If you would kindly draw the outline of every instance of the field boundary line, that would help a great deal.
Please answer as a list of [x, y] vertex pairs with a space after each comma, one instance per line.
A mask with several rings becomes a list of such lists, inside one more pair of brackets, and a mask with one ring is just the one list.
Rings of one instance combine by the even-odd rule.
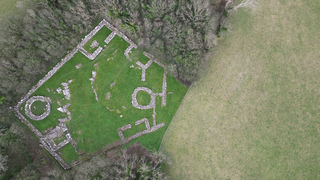
[[195, 84], [197, 83], [195, 83], [191, 85], [188, 89], [188, 90], [185, 95], [178, 108], [169, 125], [163, 137], [159, 148], [158, 150], [159, 152], [161, 148], [163, 143], [164, 138], [166, 135], [170, 127], [176, 116], [176, 115], [180, 109], [181, 105], [184, 103], [185, 99], [188, 94], [190, 90], [193, 86]]

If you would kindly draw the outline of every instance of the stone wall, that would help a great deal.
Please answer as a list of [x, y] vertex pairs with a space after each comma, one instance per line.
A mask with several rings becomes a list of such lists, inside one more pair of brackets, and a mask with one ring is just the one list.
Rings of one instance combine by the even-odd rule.
[[[78, 45], [74, 48], [59, 62], [34, 86], [29, 90], [13, 108], [11, 108], [15, 115], [17, 117], [36, 135], [40, 142], [40, 146], [47, 150], [59, 163], [65, 170], [70, 168], [87, 159], [90, 159], [92, 155], [96, 154], [96, 153], [83, 157], [69, 165], [59, 156], [56, 150], [64, 146], [65, 144], [70, 143], [74, 146], [76, 152], [78, 152], [77, 147], [77, 143], [72, 138], [66, 127], [62, 130], [66, 133], [67, 140], [55, 145], [52, 139], [47, 138], [26, 119], [19, 110], [22, 104], [27, 101], [34, 92], [40, 87], [49, 79], [67, 62], [79, 51], [87, 57], [88, 59], [93, 60], [99, 55], [103, 48], [99, 46], [92, 54], [86, 51], [83, 47], [100, 29], [104, 26], [108, 27], [112, 32], [106, 39], [105, 41], [107, 44], [117, 35], [121, 37], [131, 45], [125, 50], [124, 54], [129, 60], [129, 54], [133, 48], [137, 48], [137, 45], [121, 32], [105, 20], [102, 20], [88, 35], [84, 37]], [[107, 150], [112, 148], [118, 146], [125, 144], [134, 139], [145, 134], [151, 133], [164, 126], [164, 123], [156, 124], [155, 117], [155, 112], [153, 115], [153, 125], [154, 126], [150, 127], [148, 119], [143, 119], [136, 122], [135, 125], [138, 125], [144, 122], [146, 127], [146, 130], [137, 133], [127, 138], [123, 137], [122, 131], [123, 131], [131, 127], [131, 125], [126, 125], [125, 127], [119, 128], [118, 132], [121, 132], [119, 135], [121, 140], [113, 143], [105, 147], [104, 150]], [[148, 57], [154, 62], [165, 68], [162, 64], [153, 59], [153, 55], [146, 53], [144, 54]], [[70, 99], [70, 95], [66, 87], [64, 85], [64, 95], [67, 96], [66, 99]], [[162, 93], [158, 93], [158, 95], [164, 96], [166, 89], [166, 84], [164, 84]], [[152, 102], [150, 106], [154, 106]], [[100, 154], [99, 150], [97, 153]], [[50, 110], [50, 106], [48, 109]]]
[[[25, 113], [29, 118], [33, 120], [38, 121], [45, 119], [50, 113], [51, 111], [51, 107], [50, 105], [51, 101], [49, 97], [37, 96], [33, 96], [33, 97], [29, 99], [26, 103], [25, 108]], [[46, 103], [46, 107], [43, 114], [42, 114], [38, 116], [33, 114], [31, 109], [32, 105], [35, 101], [41, 101]]]
[[161, 124], [156, 124], [158, 125], [153, 126], [149, 129], [139, 132], [127, 138], [125, 138], [119, 141], [117, 141], [111, 144], [106, 146], [107, 147], [104, 147], [103, 151], [105, 152], [111, 149], [116, 147], [121, 146], [128, 143], [130, 141], [134, 139], [143, 135], [148, 134], [157, 130], [165, 125], [165, 123], [159, 123]]
[[91, 54], [83, 48], [84, 45], [104, 26], [108, 27], [112, 32], [107, 38], [106, 36], [105, 43], [107, 44], [117, 35], [121, 37], [130, 44], [128, 48], [125, 50], [124, 54], [129, 60], [129, 54], [133, 48], [137, 49], [137, 45], [120, 31], [117, 29], [104, 19], [87, 35], [86, 35], [78, 45], [77, 47], [88, 59], [93, 60], [98, 56], [103, 49], [100, 45], [92, 54]]
[[44, 137], [41, 132], [37, 129], [21, 114], [19, 110], [19, 106], [16, 106], [13, 108], [12, 109], [16, 117], [20, 119], [22, 123], [23, 123], [36, 135], [40, 142], [40, 146], [47, 150], [59, 163], [65, 170], [69, 169], [70, 167], [56, 152], [52, 150], [46, 142]]

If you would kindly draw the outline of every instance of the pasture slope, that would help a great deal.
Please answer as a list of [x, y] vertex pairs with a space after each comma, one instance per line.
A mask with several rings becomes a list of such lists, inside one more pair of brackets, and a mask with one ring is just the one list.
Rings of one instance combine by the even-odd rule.
[[16, 2], [19, 0], [1, 0], [0, 3], [0, 19], [4, 17], [7, 13], [14, 12], [16, 9], [17, 11]]
[[172, 164], [167, 170], [172, 179], [313, 179], [320, 178], [320, 91], [320, 3], [315, 0], [260, 0], [261, 8], [253, 13], [240, 9], [229, 17], [228, 21], [232, 26], [232, 32], [225, 39], [221, 40], [209, 63], [208, 69], [200, 81], [191, 88], [164, 138], [162, 149], [172, 157]]

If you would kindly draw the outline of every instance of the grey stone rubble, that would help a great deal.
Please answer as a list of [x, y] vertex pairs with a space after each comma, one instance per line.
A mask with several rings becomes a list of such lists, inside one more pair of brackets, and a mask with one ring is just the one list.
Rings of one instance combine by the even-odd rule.
[[[25, 105], [25, 114], [31, 119], [35, 121], [39, 121], [44, 119], [49, 115], [51, 111], [51, 107], [50, 105], [51, 101], [49, 97], [39, 96], [34, 96], [28, 100]], [[39, 116], [33, 114], [31, 109], [32, 105], [35, 101], [41, 101], [46, 103], [44, 111], [44, 113]]]
[[116, 32], [113, 31], [104, 41], [106, 44], [109, 44], [111, 40], [115, 37], [116, 33]]
[[66, 122], [71, 120], [71, 116], [66, 117], [68, 118], [61, 118], [60, 117], [59, 122]]
[[[155, 108], [155, 104], [156, 94], [152, 92], [152, 90], [148, 88], [144, 87], [137, 87], [134, 91], [132, 95], [132, 104], [135, 108], [142, 109], [151, 109]], [[150, 103], [147, 105], [140, 105], [137, 100], [137, 93], [140, 91], [144, 91], [148, 93], [149, 93], [149, 94], [151, 98]]]
[[61, 126], [65, 126], [65, 124], [61, 123], [59, 125], [49, 131], [45, 136], [46, 139], [53, 139], [57, 137], [61, 137], [63, 133], [66, 129]]
[[108, 92], [106, 94], [106, 100], [110, 100], [111, 96], [111, 94], [112, 93]]
[[20, 105], [19, 104], [13, 108], [13, 111], [18, 118], [27, 126], [28, 126], [29, 129], [38, 137], [40, 142], [40, 146], [47, 150], [59, 163], [65, 170], [70, 168], [70, 166], [51, 148], [50, 147], [44, 139], [44, 137], [39, 130], [34, 127], [24, 116], [20, 113], [19, 108]]
[[124, 54], [128, 59], [130, 59], [129, 56], [129, 54], [134, 47], [136, 50], [137, 46], [138, 45], [133, 44], [135, 45], [131, 44], [130, 45], [125, 51]]
[[[77, 148], [77, 142], [73, 139], [71, 139], [70, 143], [71, 143], [75, 150], [75, 152], [79, 153], [78, 149]], [[71, 136], [71, 135], [70, 134], [70, 136]]]
[[105, 107], [110, 111], [114, 111], [114, 109], [110, 109], [109, 107]]
[[[166, 69], [164, 65], [156, 60], [154, 58], [151, 54], [144, 52], [144, 55], [150, 59], [145, 65], [138, 61], [136, 64], [142, 68], [142, 76], [141, 81], [145, 81], [145, 72], [148, 67], [154, 62], [164, 68], [163, 78], [162, 91], [161, 93], [153, 93], [151, 89], [144, 87], [137, 87], [134, 91], [132, 95], [132, 104], [135, 108], [142, 109], [153, 109], [152, 120], [153, 118], [153, 125], [154, 126], [150, 127], [149, 122], [147, 118], [144, 118], [135, 122], [135, 125], [138, 125], [144, 122], [146, 127], [146, 130], [137, 133], [127, 138], [123, 138], [123, 131], [129, 128], [124, 128], [132, 125], [130, 125], [130, 124], [118, 129], [118, 133], [120, 137], [121, 140], [113, 143], [105, 148], [105, 151], [112, 148], [125, 144], [134, 139], [145, 134], [147, 134], [153, 132], [162, 127], [166, 124], [164, 123], [157, 124], [156, 121], [156, 113], [155, 109], [156, 103], [155, 97], [157, 96], [161, 96], [162, 98], [162, 106], [166, 106], [166, 91], [167, 87], [166, 76]], [[148, 93], [151, 97], [150, 103], [147, 105], [143, 106], [138, 103], [136, 96], [139, 91], [144, 91]], [[130, 66], [130, 68], [134, 67], [135, 66]]]
[[52, 130], [54, 128], [52, 127], [47, 128], [49, 129], [44, 130], [44, 132], [42, 133], [46, 134]]
[[95, 78], [97, 74], [97, 72], [96, 71], [92, 71], [92, 78], [89, 78], [89, 79], [91, 82], [91, 86], [95, 95], [95, 99], [98, 101], [99, 101], [98, 98], [96, 90], [93, 86], [94, 80], [95, 82]]
[[160, 66], [164, 68], [163, 81], [162, 88], [162, 92], [157, 94], [158, 95], [162, 97], [162, 106], [165, 106], [166, 104], [166, 96], [167, 98], [166, 90], [167, 86], [166, 77], [166, 70], [165, 66], [161, 63], [154, 59], [154, 56], [149, 53], [145, 52], [143, 54], [150, 59], [145, 65], [138, 61], [135, 63], [142, 68], [142, 76], [141, 81], [145, 81], [145, 73], [148, 67], [154, 62]]
[[150, 59], [154, 59], [154, 56], [151, 54], [147, 52], [143, 52], [144, 55]]
[[136, 62], [136, 64], [142, 68], [142, 76], [141, 81], [145, 81], [145, 75], [146, 71], [150, 66], [153, 62], [153, 60], [149, 60], [146, 65], [143, 64], [139, 61]]
[[162, 106], [166, 106], [166, 99], [167, 95], [166, 92], [167, 86], [166, 75], [164, 72], [163, 77], [162, 92], [162, 93], [158, 95], [162, 97]]
[[[71, 135], [68, 131], [68, 129], [64, 123], [59, 123], [55, 128], [51, 130], [44, 136], [43, 140], [46, 141], [49, 146], [53, 151], [57, 151], [58, 150], [67, 144], [71, 142], [74, 147], [76, 152], [78, 152], [77, 150], [77, 146], [76, 142], [72, 139]], [[64, 133], [66, 137], [66, 140], [63, 141], [58, 144], [55, 143], [54, 138], [61, 137]]]
[[110, 84], [110, 88], [113, 88], [111, 87], [115, 86], [116, 82], [114, 80], [114, 82]]
[[[19, 110], [20, 105], [30, 98], [30, 96], [50, 78], [67, 62], [79, 51], [83, 54], [88, 58], [92, 60], [102, 51], [103, 47], [98, 47], [96, 51], [91, 54], [86, 51], [83, 47], [102, 27], [104, 25], [114, 32], [119, 36], [126, 40], [130, 45], [125, 52], [126, 58], [132, 48], [137, 48], [137, 45], [135, 44], [120, 31], [115, 28], [109, 23], [105, 20], [102, 20], [98, 26], [92, 31], [73, 49], [45, 75], [42, 79], [38, 81], [38, 83], [29, 90], [13, 108], [11, 108], [15, 115], [17, 117], [39, 138], [40, 146], [47, 150], [59, 163], [65, 170], [70, 169], [70, 167], [78, 164], [83, 160], [79, 160], [75, 162], [70, 164], [70, 165], [65, 162], [59, 155], [50, 145], [44, 138], [44, 135], [29, 122], [22, 114]], [[107, 150], [111, 148], [125, 144], [134, 139], [145, 134], [151, 133], [164, 126], [164, 123], [158, 124], [156, 126], [154, 122], [154, 126], [148, 130], [142, 131], [120, 141], [114, 142], [103, 149]], [[75, 140], [70, 140], [77, 153], [77, 144]], [[79, 68], [82, 66], [80, 65], [77, 67]]]
[[98, 68], [98, 63], [95, 63], [94, 66], [94, 68]]
[[50, 92], [50, 89], [48, 88], [47, 87], [47, 91]]
[[48, 151], [59, 163], [65, 170], [70, 169], [70, 165], [65, 162], [57, 152], [53, 150], [53, 148], [48, 145], [49, 143], [42, 138], [39, 140], [41, 144], [40, 143], [40, 147], [42, 147]]
[[[163, 77], [162, 92], [160, 93], [153, 93], [149, 88], [143, 87], [139, 87], [135, 89], [132, 95], [132, 105], [137, 108], [140, 109], [150, 109], [155, 107], [155, 98], [157, 95], [162, 97], [162, 106], [165, 106], [166, 104], [166, 99], [167, 95], [166, 92], [167, 84], [166, 79], [166, 75], [164, 72]], [[140, 91], [144, 91], [150, 94], [151, 98], [150, 104], [145, 106], [139, 105], [136, 98], [137, 94]]]
[[99, 25], [94, 28], [94, 30], [92, 30], [89, 34], [85, 36], [81, 42], [79, 43], [77, 47], [83, 55], [84, 54], [88, 59], [92, 60], [96, 58], [96, 56], [100, 54], [100, 53], [103, 49], [103, 48], [99, 46], [95, 51], [91, 54], [82, 47], [103, 27], [103, 23], [101, 22], [100, 21]]
[[71, 141], [72, 139], [71, 134], [70, 133], [66, 134], [66, 136], [67, 140]]
[[153, 122], [153, 126], [156, 126], [156, 113], [154, 108], [154, 113], [152, 114]]
[[146, 129], [149, 130], [150, 130], [150, 127], [149, 122], [147, 118], [143, 118], [143, 119], [136, 121], [135, 124], [136, 126], [142, 123], [145, 123]]
[[82, 47], [104, 26], [108, 27], [112, 32], [106, 39], [105, 41], [107, 44], [113, 39], [115, 35], [117, 35], [121, 37], [130, 44], [128, 48], [125, 50], [124, 54], [129, 60], [129, 53], [132, 49], [133, 48], [137, 48], [138, 46], [120, 31], [114, 27], [108, 22], [104, 19], [95, 27], [95, 29], [90, 32], [78, 45], [77, 47], [88, 59], [93, 60], [100, 54], [103, 49], [100, 45], [92, 54], [91, 54]]
[[138, 46], [131, 40], [120, 31], [114, 27], [108, 22], [106, 20], [102, 20], [102, 23], [106, 26], [111, 30], [117, 34], [117, 35], [121, 37], [131, 45], [125, 50], [124, 56], [125, 55], [129, 60], [129, 55], [128, 55], [130, 51], [134, 48], [136, 49]]
[[19, 110], [20, 105], [23, 103], [40, 87], [50, 78], [67, 62], [78, 52], [79, 48], [75, 46], [75, 48], [51, 69], [42, 79], [38, 81], [38, 83], [29, 90], [21, 99], [12, 109], [16, 117], [20, 119], [22, 123], [23, 123], [36, 135], [39, 140], [40, 144], [40, 146], [47, 150], [59, 163], [64, 169], [68, 169], [71, 167], [51, 148], [49, 146], [45, 140], [43, 139], [44, 137], [41, 132], [32, 125], [22, 114]]
[[53, 144], [53, 148], [55, 152], [56, 151], [58, 150], [69, 143], [71, 142], [69, 140], [65, 140], [56, 145], [53, 140], [49, 141]]
[[62, 107], [58, 107], [57, 110], [63, 113], [67, 113], [69, 116], [70, 112], [66, 109], [71, 105], [69, 103], [67, 104], [66, 105]]
[[57, 99], [57, 104], [60, 106], [62, 106], [60, 101], [58, 100]]
[[92, 48], [98, 47], [99, 45], [99, 44], [95, 39], [90, 46]]
[[61, 94], [62, 90], [62, 89], [63, 88], [59, 87], [55, 90], [59, 93], [57, 94]]
[[76, 67], [76, 69], [80, 69], [82, 66], [82, 64], [78, 64], [74, 67]]
[[66, 132], [68, 130], [67, 126], [63, 123], [59, 123], [60, 126], [63, 132]]
[[[113, 148], [126, 144], [132, 140], [141, 136], [147, 134], [151, 133], [157, 130], [165, 125], [165, 123], [159, 123], [161, 124], [157, 124], [151, 127], [150, 128], [149, 130], [147, 129], [143, 131], [137, 133], [127, 138], [124, 138], [123, 133], [123, 131], [119, 131], [120, 127], [118, 130], [118, 133], [121, 140], [119, 141], [117, 141], [107, 146], [102, 150], [105, 151], [105, 152]], [[130, 129], [131, 127], [130, 123], [129, 125], [125, 125], [128, 126], [130, 125]]]
[[19, 106], [29, 98], [32, 93], [33, 93], [41, 86], [58, 71], [61, 67], [75, 55], [75, 53], [77, 53], [79, 49], [78, 48], [74, 48], [68, 55], [59, 62], [53, 68], [53, 69], [48, 72], [39, 82], [28, 91], [28, 93], [23, 96], [16, 106]]
[[59, 121], [62, 122], [66, 122], [71, 120], [72, 119], [71, 116], [70, 110], [69, 112], [67, 109], [70, 105], [69, 103], [67, 104], [66, 105], [62, 107], [58, 107], [57, 110], [63, 113], [65, 113], [69, 116], [66, 118], [60, 118]]
[[69, 85], [72, 81], [73, 83], [73, 80], [69, 80], [68, 82], [62, 82], [61, 84], [64, 88], [65, 89], [61, 92], [65, 95], [65, 99], [70, 100], [71, 95], [70, 94]]
[[124, 106], [121, 107], [124, 109], [126, 109], [126, 107]]
[[166, 69], [164, 65], [155, 59], [154, 60], [154, 56], [149, 53], [145, 52], [142, 53], [147, 57], [152, 60], [160, 66], [164, 68], [165, 69]]
[[131, 124], [127, 124], [129, 125], [126, 125], [122, 127], [121, 126], [118, 130], [118, 134], [121, 140], [123, 140], [124, 139], [123, 132], [124, 131], [131, 128], [132, 127]]
[[103, 49], [103, 48], [99, 46], [95, 51], [91, 54], [88, 52], [82, 47], [79, 49], [88, 59], [93, 60], [100, 54]]

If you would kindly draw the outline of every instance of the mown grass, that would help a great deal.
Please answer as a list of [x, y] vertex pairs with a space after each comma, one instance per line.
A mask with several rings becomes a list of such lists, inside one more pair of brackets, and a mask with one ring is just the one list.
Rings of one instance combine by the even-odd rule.
[[46, 103], [41, 101], [35, 101], [32, 105], [32, 106], [31, 110], [33, 114], [38, 115], [40, 115], [44, 113], [46, 111], [44, 111], [46, 107]]
[[148, 105], [151, 100], [150, 96], [147, 92], [143, 91], [141, 91], [137, 93], [137, 100], [139, 104], [144, 106]]
[[227, 26], [232, 32], [219, 42], [219, 46], [213, 53], [207, 70], [203, 78], [191, 88], [170, 127], [165, 137], [162, 149], [169, 154], [172, 159], [173, 163], [167, 170], [172, 179], [319, 179], [320, 144], [319, 137], [320, 130], [319, 113], [320, 91], [319, 87], [320, 67], [320, 33], [319, 12], [320, 6], [318, 1], [312, 0], [280, 1], [273, 0], [269, 1], [260, 1], [261, 8], [254, 13], [240, 9], [229, 17]]
[[[131, 95], [137, 87], [146, 87], [150, 89], [155, 93], [162, 93], [162, 86], [164, 69], [160, 66], [154, 63], [146, 70], [146, 82], [141, 81], [142, 70], [136, 65], [136, 61], [140, 61], [145, 64], [148, 60], [143, 54], [141, 49], [133, 50], [130, 56], [130, 60], [125, 57], [124, 51], [130, 45], [124, 40], [117, 35], [106, 47], [100, 55], [93, 61], [86, 58], [83, 54], [79, 52], [62, 67], [47, 81], [36, 91], [30, 96], [39, 95], [51, 98], [51, 113], [46, 119], [39, 121], [29, 120], [36, 128], [43, 132], [50, 127], [54, 127], [59, 123], [58, 119], [67, 116], [56, 110], [59, 106], [57, 102], [59, 100], [62, 106], [68, 103], [72, 104], [68, 108], [72, 116], [72, 121], [65, 122], [73, 139], [77, 141], [77, 147], [80, 152], [91, 153], [102, 150], [107, 145], [120, 140], [117, 129], [128, 124], [132, 124], [132, 128], [123, 132], [124, 137], [128, 137], [146, 129], [144, 123], [136, 126], [134, 125], [136, 121], [147, 117], [151, 126], [153, 126], [152, 119], [153, 109], [144, 110], [140, 110], [132, 106], [132, 100]], [[137, 138], [134, 142], [139, 141], [141, 144], [149, 149], [158, 149], [164, 133], [172, 119], [187, 90], [187, 88], [181, 84], [171, 76], [167, 75], [167, 93], [169, 93], [167, 99], [167, 105], [163, 107], [161, 105], [162, 98], [156, 98], [157, 105], [156, 110], [157, 124], [164, 122], [165, 126], [153, 133]], [[58, 151], [62, 153], [61, 156], [69, 163], [80, 158], [70, 143]], [[59, 87], [63, 88], [61, 82], [67, 82], [72, 79], [73, 80], [69, 85], [71, 96], [70, 100], [64, 99], [64, 94], [58, 94], [55, 90]], [[142, 105], [149, 104], [150, 99], [150, 95], [139, 91], [138, 100]], [[97, 75], [93, 85], [96, 90], [99, 101], [96, 101], [89, 78], [92, 78], [92, 71], [96, 71]], [[100, 39], [105, 39], [110, 33], [108, 29], [102, 28], [98, 34]], [[111, 99], [106, 99], [107, 93], [111, 93]], [[77, 63], [82, 65], [80, 69], [76, 69]], [[112, 82], [116, 84], [111, 87]], [[50, 92], [46, 89], [50, 88]]]

